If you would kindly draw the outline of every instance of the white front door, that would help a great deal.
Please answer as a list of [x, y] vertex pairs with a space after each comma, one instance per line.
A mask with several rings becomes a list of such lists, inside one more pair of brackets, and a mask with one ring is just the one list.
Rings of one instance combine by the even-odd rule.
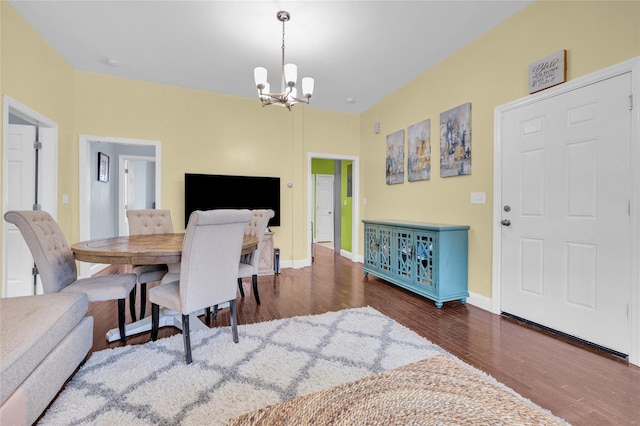
[[[35, 202], [35, 191], [36, 177], [34, 141], [36, 140], [36, 127], [32, 125], [22, 125], [12, 124], [8, 126], [5, 165], [8, 169], [7, 174], [9, 178], [5, 186], [7, 203], [6, 210], [32, 210]], [[31, 295], [35, 294], [33, 270], [34, 263], [30, 251], [17, 227], [3, 220], [3, 234], [6, 239], [6, 246], [4, 264], [6, 268], [6, 297], [11, 297]]]
[[502, 311], [626, 354], [630, 351], [629, 297], [630, 287], [630, 168], [631, 116], [629, 104], [632, 77], [627, 73], [505, 112], [502, 125], [502, 208], [501, 307]]
[[334, 229], [333, 206], [334, 193], [333, 189], [334, 179], [333, 175], [316, 175], [316, 242], [332, 242]]

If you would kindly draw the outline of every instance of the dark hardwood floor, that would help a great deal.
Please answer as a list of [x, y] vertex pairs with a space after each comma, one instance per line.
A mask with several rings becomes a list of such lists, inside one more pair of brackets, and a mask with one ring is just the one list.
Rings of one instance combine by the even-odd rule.
[[[244, 324], [302, 315], [318, 314], [348, 308], [371, 306], [440, 346], [466, 362], [487, 373], [524, 396], [574, 425], [640, 425], [640, 368], [625, 361], [592, 348], [475, 307], [454, 302], [446, 302], [442, 309], [437, 309], [433, 302], [387, 283], [370, 275], [365, 278], [359, 263], [354, 263], [321, 246], [316, 246], [314, 266], [301, 269], [283, 269], [280, 275], [259, 278], [261, 305], [256, 305], [249, 279], [244, 284], [246, 297], [238, 300], [238, 323]], [[105, 338], [106, 331], [117, 326], [116, 302], [90, 303], [89, 313], [95, 320], [93, 351], [120, 346], [120, 342], [108, 343]], [[146, 343], [150, 337], [149, 332], [128, 338], [126, 345]], [[229, 326], [228, 310], [222, 310], [214, 326]], [[177, 329], [167, 327], [160, 330], [159, 338], [179, 333]]]

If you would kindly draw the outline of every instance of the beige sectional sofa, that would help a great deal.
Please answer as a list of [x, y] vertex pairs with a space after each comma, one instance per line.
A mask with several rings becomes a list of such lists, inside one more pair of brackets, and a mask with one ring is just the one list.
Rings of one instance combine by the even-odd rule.
[[92, 345], [93, 335], [93, 317], [86, 317], [88, 302], [86, 295], [82, 293], [55, 293], [51, 294], [0, 299], [0, 425], [31, 424], [35, 422], [81, 363], [85, 360], [86, 356]]

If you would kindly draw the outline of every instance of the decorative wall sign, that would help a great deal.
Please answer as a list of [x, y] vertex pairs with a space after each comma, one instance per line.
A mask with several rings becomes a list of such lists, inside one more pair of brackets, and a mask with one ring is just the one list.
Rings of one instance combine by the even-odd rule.
[[109, 156], [99, 151], [98, 156], [98, 181], [103, 182], [109, 182]]
[[566, 50], [562, 50], [551, 55], [529, 65], [528, 72], [528, 77], [529, 83], [528, 88], [530, 94], [537, 92], [562, 83], [566, 81], [567, 64], [566, 61]]
[[387, 146], [386, 149], [386, 183], [391, 184], [404, 183], [404, 129], [395, 132], [387, 136], [386, 141]]
[[413, 181], [426, 180], [430, 179], [430, 172], [431, 166], [430, 162], [431, 156], [430, 129], [430, 119], [428, 119], [409, 126], [408, 131], [408, 181]]
[[440, 114], [440, 177], [446, 177], [471, 174], [471, 103], [466, 103]]

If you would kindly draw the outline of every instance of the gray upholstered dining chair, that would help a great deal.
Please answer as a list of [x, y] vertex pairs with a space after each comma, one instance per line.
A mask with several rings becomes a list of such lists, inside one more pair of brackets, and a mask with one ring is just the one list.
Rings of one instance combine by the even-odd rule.
[[[138, 210], [128, 210], [126, 212], [129, 225], [129, 235], [143, 235], [173, 233], [173, 228], [170, 211], [161, 209], [140, 209]], [[153, 264], [149, 265], [134, 265], [133, 271], [137, 276], [137, 280], [140, 291], [140, 319], [145, 318], [146, 302], [147, 284], [152, 282], [159, 281], [163, 278], [168, 271], [168, 265], [164, 264]], [[135, 303], [130, 305], [130, 311], [133, 322], [136, 320], [135, 307]]]
[[257, 279], [259, 268], [260, 257], [264, 244], [264, 236], [270, 219], [274, 217], [275, 213], [272, 209], [260, 209], [256, 210], [252, 210], [252, 218], [245, 230], [245, 235], [249, 235], [257, 237], [259, 242], [256, 250], [251, 253], [241, 256], [239, 265], [238, 278], [238, 285], [241, 296], [244, 297], [244, 291], [242, 282], [243, 278], [251, 277], [254, 296], [257, 304], [260, 304]]
[[69, 245], [60, 227], [50, 214], [44, 211], [8, 211], [4, 216], [5, 220], [10, 223], [15, 224], [20, 231], [32, 255], [43, 285], [44, 293], [69, 292], [86, 293], [89, 302], [113, 300], [118, 300], [118, 319], [121, 342], [126, 340], [125, 325], [125, 300], [127, 295], [135, 297], [133, 290], [136, 284], [136, 275], [131, 273], [127, 274], [115, 274], [78, 279], [76, 263]]
[[235, 302], [237, 295], [236, 282], [238, 270], [238, 259], [241, 253], [244, 235], [244, 230], [252, 215], [250, 210], [223, 210], [195, 211], [190, 215], [183, 243], [179, 281], [168, 282], [150, 289], [149, 298], [152, 303], [152, 323], [151, 340], [156, 341], [158, 333], [160, 306], [182, 313], [183, 338], [187, 365], [192, 362], [189, 323], [189, 314], [229, 301], [232, 334], [234, 343], [238, 341], [236, 310]]

